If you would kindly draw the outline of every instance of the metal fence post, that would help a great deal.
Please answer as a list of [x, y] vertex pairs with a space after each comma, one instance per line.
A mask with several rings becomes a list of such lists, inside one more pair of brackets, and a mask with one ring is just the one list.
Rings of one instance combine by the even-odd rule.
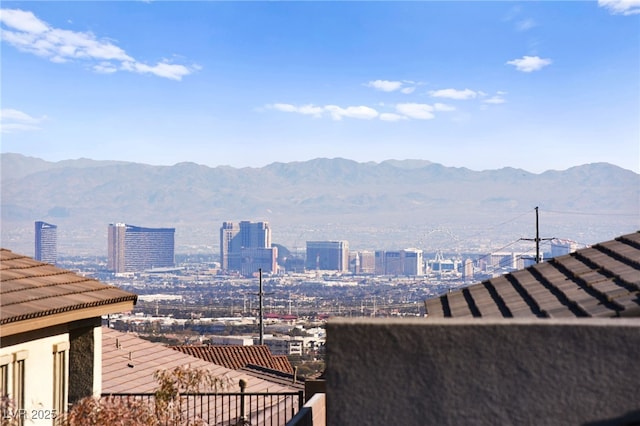
[[240, 418], [243, 423], [242, 422], [243, 425], [246, 420], [245, 415], [245, 389], [247, 385], [246, 381], [242, 379], [239, 380], [240, 392], [241, 392], [240, 399]]

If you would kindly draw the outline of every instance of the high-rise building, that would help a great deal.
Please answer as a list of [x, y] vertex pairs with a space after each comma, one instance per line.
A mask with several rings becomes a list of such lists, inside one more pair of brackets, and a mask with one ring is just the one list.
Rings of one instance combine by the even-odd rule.
[[147, 228], [121, 223], [109, 224], [108, 235], [108, 269], [117, 273], [138, 272], [149, 269], [171, 267], [175, 265], [174, 249], [175, 243], [175, 228]]
[[374, 257], [374, 269], [376, 274], [385, 275], [395, 275], [418, 276], [424, 275], [424, 266], [423, 251], [415, 248], [409, 248], [404, 250], [384, 251], [376, 251]]
[[231, 222], [223, 222], [220, 232], [220, 261], [222, 270], [239, 272], [245, 275], [252, 275], [260, 269], [264, 272], [271, 273], [277, 271], [277, 249], [271, 246], [271, 230], [268, 222], [258, 222], [242, 221], [238, 224]]
[[239, 265], [241, 265], [241, 258], [240, 256], [241, 244], [239, 236], [240, 229], [238, 225], [231, 222], [224, 222], [220, 230], [220, 259], [221, 269], [226, 271], [229, 270], [239, 270]]
[[413, 248], [409, 248], [401, 251], [401, 256], [403, 260], [403, 275], [410, 276], [419, 276], [424, 275], [423, 251], [419, 249]]
[[57, 261], [57, 227], [58, 226], [41, 221], [35, 221], [35, 254], [34, 258], [39, 261], [55, 265]]
[[306, 241], [306, 270], [333, 270], [343, 272], [348, 272], [349, 264], [349, 247], [347, 241]]

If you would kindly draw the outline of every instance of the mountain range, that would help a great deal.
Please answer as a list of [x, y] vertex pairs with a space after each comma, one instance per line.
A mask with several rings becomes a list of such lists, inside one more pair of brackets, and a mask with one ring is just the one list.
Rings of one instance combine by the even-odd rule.
[[33, 221], [41, 220], [58, 225], [58, 250], [63, 255], [106, 255], [108, 223], [122, 222], [145, 227], [176, 227], [176, 252], [217, 252], [220, 225], [223, 221], [260, 220], [270, 221], [274, 241], [290, 248], [302, 248], [308, 240], [346, 239], [354, 249], [370, 249], [418, 247], [427, 250], [493, 250], [524, 237], [532, 238], [535, 231], [534, 207], [539, 207], [541, 237], [568, 238], [588, 245], [640, 228], [640, 174], [606, 163], [587, 164], [559, 171], [551, 170], [538, 174], [512, 168], [479, 171], [450, 167], [422, 160], [395, 160], [362, 163], [340, 158], [271, 164], [258, 168], [210, 167], [193, 163], [158, 166], [119, 161], [69, 160], [55, 162], [4, 152], [1, 156], [1, 190], [2, 246], [29, 255], [33, 253]]

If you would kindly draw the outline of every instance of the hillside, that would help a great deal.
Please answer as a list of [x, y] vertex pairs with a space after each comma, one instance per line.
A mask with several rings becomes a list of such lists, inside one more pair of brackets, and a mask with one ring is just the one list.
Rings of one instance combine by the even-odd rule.
[[589, 164], [562, 171], [549, 171], [537, 174], [518, 169], [475, 171], [416, 160], [361, 163], [343, 159], [318, 159], [302, 162], [276, 163], [260, 168], [209, 167], [192, 163], [182, 163], [171, 166], [153, 166], [135, 163], [94, 161], [86, 159], [50, 162], [17, 154], [2, 154], [2, 245], [29, 255], [33, 250], [33, 221], [42, 220], [59, 225], [59, 252], [70, 254], [106, 254], [106, 226], [115, 221], [150, 227], [175, 227], [178, 252], [217, 250], [218, 229], [223, 220], [266, 220], [271, 222], [274, 241], [291, 247], [303, 247], [306, 239], [348, 239], [353, 248], [372, 248], [418, 246], [435, 249], [460, 240], [469, 249], [471, 235], [478, 247], [530, 236], [533, 228], [533, 207], [540, 206], [545, 234], [590, 243], [638, 229], [640, 175], [606, 163]]

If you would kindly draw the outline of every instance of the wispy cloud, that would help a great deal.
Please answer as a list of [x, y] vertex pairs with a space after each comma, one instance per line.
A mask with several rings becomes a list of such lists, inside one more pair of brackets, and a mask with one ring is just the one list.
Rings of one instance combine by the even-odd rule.
[[524, 56], [521, 58], [512, 60], [506, 62], [506, 64], [515, 66], [518, 71], [525, 72], [530, 72], [537, 71], [551, 64], [552, 63], [551, 59], [547, 59], [536, 56]]
[[1, 133], [16, 133], [18, 132], [40, 130], [38, 124], [47, 117], [37, 118], [33, 117], [30, 115], [21, 111], [13, 109], [0, 109], [0, 129]]
[[345, 108], [335, 105], [317, 106], [310, 104], [300, 106], [284, 103], [277, 103], [266, 105], [266, 108], [273, 109], [284, 112], [291, 112], [304, 115], [308, 115], [319, 118], [326, 114], [335, 120], [341, 120], [346, 117], [360, 119], [371, 119], [376, 118], [379, 114], [377, 110], [367, 106], [350, 106]]
[[412, 81], [407, 80], [401, 81], [379, 80], [374, 80], [363, 84], [367, 87], [373, 88], [380, 91], [389, 92], [399, 91], [404, 94], [410, 94], [414, 92], [416, 88], [416, 83]]
[[144, 74], [149, 74], [178, 81], [201, 68], [196, 65], [189, 66], [174, 64], [167, 60], [160, 61], [154, 65], [149, 65], [139, 61], [128, 54], [121, 48], [109, 40], [97, 38], [93, 33], [72, 31], [53, 27], [36, 17], [32, 12], [15, 9], [0, 9], [0, 22], [3, 26], [0, 30], [0, 35], [3, 41], [22, 51], [46, 58], [55, 63], [74, 61], [88, 63], [95, 72], [104, 73], [112, 73], [120, 70]]
[[382, 91], [389, 92], [395, 91], [401, 88], [403, 83], [400, 81], [376, 80], [374, 81], [370, 81], [364, 85], [368, 87], [374, 88], [374, 89]]
[[532, 19], [526, 18], [528, 19], [523, 19], [516, 22], [516, 29], [519, 31], [523, 31], [521, 32], [527, 31], [537, 26], [536, 22]]
[[598, 0], [598, 5], [607, 9], [613, 14], [618, 14], [627, 16], [631, 15], [640, 14], [640, 0]]
[[396, 105], [396, 110], [400, 113], [410, 118], [423, 120], [427, 120], [434, 119], [435, 115], [433, 114], [434, 108], [433, 106], [427, 104], [413, 103], [403, 103]]
[[456, 100], [464, 100], [476, 98], [480, 93], [469, 89], [460, 90], [449, 88], [451, 89], [444, 89], [432, 91], [428, 93], [433, 97], [440, 98], [444, 98]]
[[435, 111], [443, 112], [447, 112], [454, 111], [457, 109], [455, 107], [447, 104], [439, 103], [435, 103], [433, 106]]
[[502, 97], [498, 95], [496, 95], [484, 100], [483, 99], [483, 103], [488, 104], [502, 104], [506, 102], [505, 98]]
[[[265, 108], [285, 112], [295, 113], [312, 116], [316, 118], [327, 117], [337, 121], [347, 118], [371, 120], [372, 119], [378, 119], [383, 121], [392, 122], [411, 119], [418, 120], [430, 120], [435, 118], [434, 112], [447, 112], [454, 111], [456, 108], [450, 105], [439, 103], [432, 105], [420, 103], [401, 103], [386, 106], [395, 108], [395, 112], [381, 112], [369, 106], [353, 106], [343, 107], [336, 105], [315, 106], [311, 104], [299, 106], [286, 103], [275, 103], [264, 106]], [[385, 108], [384, 104], [380, 104], [380, 108]]]
[[392, 113], [382, 113], [379, 115], [379, 119], [383, 121], [388, 121], [393, 122], [397, 121], [406, 120], [408, 119], [408, 117], [403, 115]]
[[329, 112], [331, 116], [334, 120], [340, 120], [344, 117], [354, 118], [361, 119], [371, 119], [376, 118], [379, 114], [375, 109], [365, 106], [351, 106], [344, 108], [334, 105], [325, 105], [325, 110]]

